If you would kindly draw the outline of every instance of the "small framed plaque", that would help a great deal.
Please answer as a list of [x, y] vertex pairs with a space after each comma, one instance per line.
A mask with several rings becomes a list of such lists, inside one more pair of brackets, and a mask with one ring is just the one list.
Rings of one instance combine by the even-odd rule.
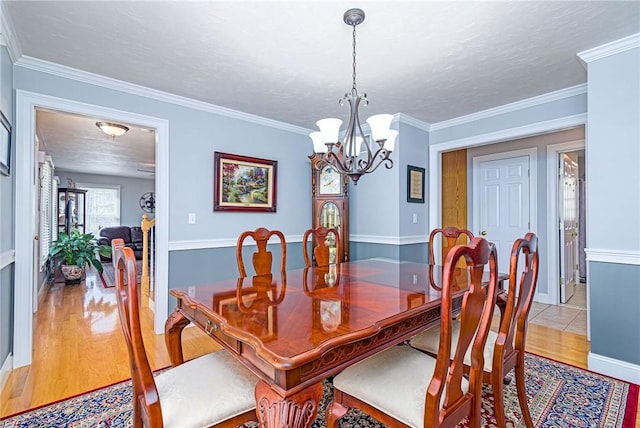
[[407, 168], [407, 202], [416, 203], [425, 203], [425, 168], [408, 165]]

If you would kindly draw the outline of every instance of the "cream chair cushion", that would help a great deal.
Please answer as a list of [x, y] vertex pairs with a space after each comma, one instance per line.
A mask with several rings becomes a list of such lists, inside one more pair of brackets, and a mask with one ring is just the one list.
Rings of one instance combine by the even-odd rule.
[[255, 408], [255, 398], [254, 391], [258, 378], [231, 355], [226, 351], [217, 351], [187, 362], [160, 374], [155, 379], [159, 395], [164, 427], [204, 427], [213, 425]]
[[[407, 425], [414, 427], [422, 427], [424, 422], [425, 400], [427, 389], [433, 375], [436, 360], [432, 357], [410, 347], [400, 345], [391, 348], [349, 367], [335, 377], [333, 381], [334, 387], [375, 407]], [[463, 391], [468, 392], [468, 382], [463, 378]]]
[[[410, 346], [424, 351], [434, 355], [438, 353], [440, 330], [439, 326], [437, 326], [426, 330], [413, 337], [410, 341]], [[483, 354], [484, 358], [484, 371], [491, 372], [493, 364], [493, 357], [495, 345], [498, 335], [495, 331], [490, 331], [485, 346]], [[452, 327], [452, 343], [457, 344], [460, 331], [460, 321], [454, 321]], [[464, 363], [469, 366], [471, 365], [471, 345], [465, 354]], [[451, 358], [453, 358], [455, 353], [455, 347], [451, 348]]]

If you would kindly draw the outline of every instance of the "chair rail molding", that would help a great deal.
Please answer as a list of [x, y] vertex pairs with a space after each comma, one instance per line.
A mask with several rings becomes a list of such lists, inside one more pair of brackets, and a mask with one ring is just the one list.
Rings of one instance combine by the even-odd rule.
[[632, 265], [640, 265], [640, 251], [633, 251], [610, 249], [602, 249], [586, 248], [585, 252], [587, 256], [586, 260], [589, 262], [597, 262], [612, 263]]
[[[194, 250], [218, 248], [236, 248], [238, 237], [233, 237], [231, 238], [208, 239], [192, 240], [173, 240], [169, 242], [169, 251], [179, 251]], [[285, 239], [287, 243], [302, 242], [303, 235], [285, 235]], [[248, 246], [255, 245], [255, 243], [247, 242], [242, 246]]]
[[13, 249], [11, 250], [5, 251], [1, 253], [0, 254], [0, 270], [4, 269], [7, 266], [15, 262], [15, 250]]

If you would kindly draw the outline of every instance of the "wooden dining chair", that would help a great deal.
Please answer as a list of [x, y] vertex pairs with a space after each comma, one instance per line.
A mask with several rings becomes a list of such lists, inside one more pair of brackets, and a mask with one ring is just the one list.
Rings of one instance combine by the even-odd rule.
[[[497, 295], [497, 253], [494, 245], [482, 238], [475, 238], [467, 245], [454, 246], [447, 255], [444, 266], [444, 279], [442, 288], [440, 348], [437, 358], [405, 345], [395, 346], [347, 368], [333, 379], [334, 391], [333, 402], [327, 409], [327, 427], [336, 428], [339, 420], [352, 407], [359, 408], [390, 427], [454, 427], [468, 416], [471, 428], [480, 427], [483, 350], [490, 326]], [[465, 257], [470, 278], [468, 288], [461, 290], [452, 282], [457, 262]], [[453, 295], [462, 296], [461, 333], [456, 340], [452, 340], [453, 312]], [[468, 381], [463, 374], [463, 358], [469, 348], [473, 360]], [[483, 270], [488, 263], [490, 272], [490, 279], [487, 286], [483, 287]], [[455, 358], [450, 359], [452, 351]]]
[[237, 240], [236, 255], [240, 277], [247, 277], [242, 251], [243, 245], [246, 238], [251, 237], [255, 242], [257, 246], [257, 251], [252, 254], [252, 264], [256, 275], [262, 275], [272, 273], [273, 254], [267, 250], [267, 244], [272, 235], [279, 238], [281, 246], [280, 272], [286, 272], [286, 241], [283, 233], [277, 230], [270, 230], [261, 227], [253, 231], [246, 231], [241, 234]]
[[[496, 417], [498, 427], [504, 427], [506, 423], [504, 415], [503, 383], [506, 375], [515, 367], [515, 374], [517, 394], [525, 425], [529, 428], [534, 427], [527, 403], [524, 374], [525, 345], [528, 321], [528, 317], [537, 285], [538, 267], [539, 260], [537, 244], [537, 236], [533, 233], [527, 233], [524, 238], [518, 239], [513, 243], [510, 260], [509, 287], [506, 296], [502, 292], [498, 297], [498, 303], [504, 307], [498, 332], [490, 332], [486, 343], [483, 377], [483, 382], [491, 384], [494, 397]], [[431, 354], [437, 353], [439, 348], [439, 328], [435, 327], [419, 334], [410, 341], [410, 345]], [[454, 337], [459, 333], [461, 326], [456, 322], [453, 331]], [[464, 363], [469, 366], [471, 362], [468, 354]], [[519, 276], [519, 267], [523, 268]]]
[[[308, 246], [309, 237], [313, 236], [315, 239], [316, 245], [313, 249], [313, 257], [316, 266], [327, 266], [330, 264], [339, 264], [341, 251], [339, 232], [335, 227], [329, 228], [320, 226], [316, 228], [311, 228], [305, 231], [303, 238], [303, 254], [306, 267], [312, 267], [312, 260], [309, 255]], [[331, 239], [330, 234], [332, 233], [335, 240], [335, 252], [332, 258], [331, 249], [327, 244], [327, 239]]]
[[[430, 284], [435, 288], [439, 290], [441, 286], [436, 279], [434, 275], [434, 267], [438, 264], [435, 255], [434, 245], [440, 233], [441, 236], [442, 248], [442, 260], [445, 260], [446, 256], [453, 246], [460, 244], [465, 244], [474, 238], [474, 234], [469, 230], [459, 228], [452, 226], [444, 228], [436, 228], [431, 231], [428, 244], [429, 252], [429, 274]], [[461, 242], [460, 237], [462, 236], [466, 236], [466, 242]]]
[[139, 299], [135, 256], [132, 250], [124, 246], [124, 241], [120, 238], [112, 240], [112, 255], [116, 271], [116, 292], [119, 318], [129, 354], [133, 391], [133, 422], [135, 427], [213, 427], [230, 428], [249, 421], [257, 421], [254, 391], [258, 378], [226, 351], [214, 352], [186, 362], [163, 372], [155, 376], [151, 368], [144, 345], [140, 321]]

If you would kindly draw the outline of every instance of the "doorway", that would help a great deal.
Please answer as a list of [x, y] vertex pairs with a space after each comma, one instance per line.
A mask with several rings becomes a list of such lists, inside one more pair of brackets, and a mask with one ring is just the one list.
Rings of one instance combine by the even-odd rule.
[[579, 307], [586, 309], [586, 285], [587, 280], [585, 247], [586, 243], [585, 207], [586, 197], [585, 150], [558, 152], [558, 167], [559, 173], [557, 194], [558, 198], [558, 212], [559, 262], [560, 303]]
[[[156, 310], [154, 314], [154, 331], [161, 333], [168, 314], [168, 204], [168, 169], [169, 131], [168, 120], [150, 117], [138, 114], [25, 91], [16, 90], [16, 164], [26, 171], [35, 171], [37, 158], [34, 145], [36, 132], [36, 109], [40, 108], [93, 117], [100, 117], [109, 121], [136, 123], [155, 130], [157, 172], [155, 181], [156, 205], [156, 264], [157, 268], [156, 283]], [[16, 252], [15, 273], [15, 284], [32, 284], [36, 286], [34, 274], [34, 238], [37, 234], [33, 220], [36, 213], [35, 202], [37, 193], [33, 174], [25, 173], [16, 175], [16, 225], [15, 248]], [[16, 287], [14, 313], [14, 368], [31, 364], [33, 347], [33, 287]]]

